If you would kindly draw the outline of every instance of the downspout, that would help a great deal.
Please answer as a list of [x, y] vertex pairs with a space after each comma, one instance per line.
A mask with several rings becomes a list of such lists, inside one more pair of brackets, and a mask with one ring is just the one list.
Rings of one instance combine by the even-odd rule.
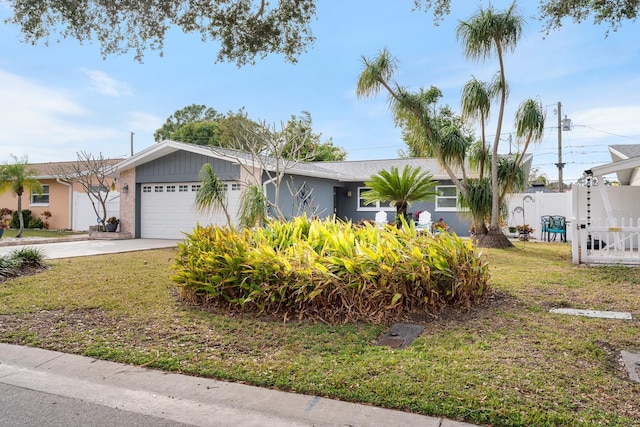
[[56, 182], [57, 182], [68, 187], [69, 191], [68, 204], [69, 204], [68, 209], [68, 229], [71, 230], [73, 229], [72, 224], [73, 202], [73, 198], [72, 193], [73, 188], [72, 184], [70, 184], [66, 182], [61, 181], [60, 178], [56, 178]]

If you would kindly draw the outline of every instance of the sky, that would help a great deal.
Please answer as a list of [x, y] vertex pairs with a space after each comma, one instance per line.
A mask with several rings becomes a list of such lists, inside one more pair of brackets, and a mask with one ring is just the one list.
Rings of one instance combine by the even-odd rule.
[[[102, 58], [98, 44], [53, 38], [48, 45], [23, 44], [16, 26], [0, 24], [0, 163], [12, 162], [12, 155], [33, 163], [74, 160], [79, 150], [109, 157], [130, 157], [132, 139], [134, 154], [154, 144], [153, 134], [175, 111], [192, 104], [203, 104], [225, 114], [243, 108], [251, 119], [278, 127], [293, 115], [311, 114], [314, 132], [348, 151], [348, 160], [397, 159], [399, 150], [406, 148], [389, 109], [386, 92], [365, 100], [356, 97], [356, 83], [363, 68], [362, 57], [372, 58], [385, 48], [399, 61], [394, 81], [414, 91], [436, 85], [444, 93], [441, 102], [459, 112], [462, 86], [474, 76], [487, 82], [498, 70], [497, 59], [478, 62], [466, 59], [460, 42], [456, 38], [456, 25], [490, 4], [485, 0], [453, 1], [451, 13], [436, 27], [431, 12], [413, 10], [413, 0], [319, 0], [312, 29], [317, 41], [291, 65], [280, 55], [273, 55], [241, 68], [232, 63], [216, 63], [217, 42], [203, 43], [198, 37], [171, 30], [161, 57], [157, 51], [148, 50], [142, 63], [135, 62], [133, 53]], [[607, 33], [607, 27], [594, 25], [591, 20], [578, 25], [567, 21], [563, 27], [546, 35], [535, 16], [537, 2], [520, 1], [518, 6], [527, 23], [515, 52], [505, 54], [506, 76], [511, 89], [501, 132], [500, 153], [516, 152], [515, 136], [508, 144], [518, 103], [530, 98], [540, 101], [547, 111], [543, 140], [528, 151], [533, 154], [533, 165], [553, 181], [558, 180], [558, 101], [564, 116], [571, 120], [571, 130], [562, 132], [562, 153], [565, 183], [575, 182], [587, 168], [609, 162], [609, 144], [640, 144], [640, 24], [626, 21], [618, 31]], [[498, 109], [495, 105], [486, 134], [494, 139]], [[10, 13], [6, 2], [0, 0], [0, 20]], [[495, 0], [490, 3], [499, 11], [512, 2]]]

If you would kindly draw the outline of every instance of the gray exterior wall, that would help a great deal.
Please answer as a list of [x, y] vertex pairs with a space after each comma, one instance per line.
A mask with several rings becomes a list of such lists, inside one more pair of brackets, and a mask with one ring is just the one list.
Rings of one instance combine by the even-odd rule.
[[[339, 188], [337, 192], [337, 217], [346, 220], [351, 220], [354, 224], [362, 220], [374, 220], [377, 210], [358, 210], [358, 188], [365, 187], [364, 182], [355, 182], [353, 183], [345, 183], [343, 188]], [[435, 205], [435, 201], [414, 202], [409, 208], [409, 212], [415, 213], [426, 210], [430, 212], [432, 216], [432, 221], [437, 221], [441, 218], [446, 222], [453, 231], [460, 236], [470, 236], [469, 229], [472, 220], [462, 217], [461, 212], [449, 211], [436, 211]], [[386, 210], [388, 221], [393, 222], [395, 219], [395, 210]], [[451, 185], [451, 181], [442, 181], [440, 185]], [[349, 191], [351, 192], [351, 197], [347, 196]]]
[[[279, 203], [279, 207], [284, 216], [288, 218], [302, 214], [298, 208], [298, 204], [293, 201], [293, 197], [289, 188], [297, 190], [305, 183], [312, 191], [309, 200], [313, 206], [309, 206], [306, 211], [308, 215], [316, 214], [320, 218], [332, 218], [334, 214], [334, 187], [343, 185], [333, 180], [286, 174], [280, 185]], [[270, 201], [274, 202], [275, 196], [275, 186], [272, 184], [267, 184], [267, 195]], [[266, 182], [270, 178], [264, 173], [262, 182]]]
[[237, 180], [240, 176], [240, 166], [227, 161], [181, 150], [144, 164], [136, 168], [136, 183], [145, 183], [190, 182], [199, 181], [199, 174], [200, 170], [205, 163], [210, 163], [217, 175], [222, 180]]

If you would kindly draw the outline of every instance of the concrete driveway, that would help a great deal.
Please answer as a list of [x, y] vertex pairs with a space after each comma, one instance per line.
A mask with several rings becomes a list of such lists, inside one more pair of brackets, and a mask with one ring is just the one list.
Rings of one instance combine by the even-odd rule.
[[177, 247], [178, 240], [146, 239], [104, 240], [74, 239], [69, 241], [62, 241], [50, 243], [44, 243], [37, 240], [24, 239], [23, 244], [15, 245], [0, 246], [0, 256], [4, 256], [14, 250], [24, 247], [33, 247], [43, 251], [47, 259], [54, 259], [96, 255], [164, 248]]

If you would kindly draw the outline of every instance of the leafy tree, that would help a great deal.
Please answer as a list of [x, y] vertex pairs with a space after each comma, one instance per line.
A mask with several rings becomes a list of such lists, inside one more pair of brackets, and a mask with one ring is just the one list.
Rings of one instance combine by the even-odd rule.
[[[562, 27], [562, 21], [566, 18], [572, 19], [576, 23], [580, 23], [592, 16], [594, 24], [604, 24], [614, 31], [619, 28], [624, 20], [635, 21], [640, 11], [640, 0], [540, 0], [538, 8], [538, 18], [545, 23], [546, 32]], [[416, 9], [433, 10], [434, 20], [436, 24], [446, 15], [450, 14], [450, 5], [452, 0], [414, 0]]]
[[159, 142], [168, 139], [174, 139], [174, 134], [187, 124], [195, 122], [203, 122], [216, 121], [222, 117], [215, 109], [206, 107], [205, 105], [192, 104], [177, 111], [167, 119], [163, 126], [154, 133], [154, 139]]
[[[283, 156], [290, 158], [303, 158], [307, 161], [341, 161], [346, 159], [347, 153], [343, 148], [335, 146], [331, 139], [325, 142], [321, 142], [321, 134], [315, 134], [312, 130], [312, 123], [311, 114], [307, 112], [303, 112], [303, 117], [299, 117], [292, 115], [282, 132], [288, 133], [287, 143], [283, 149]], [[301, 136], [305, 139], [301, 141], [295, 140], [296, 135]]]
[[272, 3], [265, 0], [216, 0], [206, 1], [164, 0], [114, 1], [106, 0], [70, 1], [48, 0], [13, 0], [7, 3], [14, 14], [5, 21], [19, 26], [26, 42], [34, 44], [43, 40], [47, 42], [53, 33], [83, 42], [95, 39], [100, 43], [102, 56], [124, 53], [134, 49], [136, 60], [142, 61], [146, 49], [162, 51], [167, 31], [172, 27], [179, 27], [183, 32], [199, 34], [203, 41], [217, 41], [220, 45], [216, 61], [233, 61], [239, 66], [255, 63], [256, 57], [263, 58], [272, 53], [284, 55], [287, 61], [295, 63], [298, 57], [314, 40], [310, 26], [316, 10], [316, 0], [278, 0]]
[[575, 0], [569, 1], [545, 0], [540, 2], [539, 8], [541, 20], [546, 21], [545, 26], [548, 33], [551, 30], [560, 28], [564, 18], [569, 18], [578, 24], [584, 21], [592, 15], [594, 24], [604, 24], [614, 31], [618, 29], [624, 20], [629, 20], [634, 21], [638, 16], [640, 9], [640, 0]]
[[218, 178], [213, 168], [209, 163], [205, 163], [200, 171], [201, 187], [197, 190], [195, 202], [197, 209], [202, 212], [207, 212], [211, 211], [222, 210], [226, 216], [228, 225], [233, 228], [233, 223], [227, 208], [227, 192], [226, 183]]
[[10, 191], [17, 196], [17, 209], [19, 221], [19, 231], [16, 237], [21, 238], [25, 227], [22, 209], [22, 199], [25, 189], [29, 189], [31, 195], [36, 193], [41, 196], [43, 193], [43, 188], [37, 177], [38, 171], [34, 168], [29, 166], [26, 158], [20, 159], [12, 155], [14, 163], [7, 163], [0, 167], [0, 192]]
[[84, 151], [76, 153], [78, 159], [74, 162], [63, 163], [54, 170], [55, 174], [65, 181], [71, 183], [77, 183], [81, 186], [91, 202], [96, 217], [101, 219], [101, 224], [104, 228], [106, 224], [107, 212], [106, 204], [109, 199], [109, 195], [114, 189], [113, 182], [108, 174], [116, 163], [120, 161], [119, 159], [109, 159], [104, 157], [102, 153], [96, 156]]
[[200, 145], [220, 146], [220, 127], [218, 122], [214, 121], [200, 121], [196, 122], [188, 122], [172, 133], [171, 140]]
[[[393, 166], [389, 171], [385, 170], [380, 171], [377, 175], [372, 176], [370, 180], [364, 183], [370, 189], [361, 193], [362, 197], [366, 203], [381, 202], [390, 202], [396, 209], [396, 219], [403, 218], [407, 219], [407, 209], [410, 204], [417, 201], [433, 200], [437, 194], [433, 189], [437, 183], [429, 172], [423, 171], [419, 167], [413, 168], [406, 164], [401, 174], [397, 167]], [[397, 222], [399, 228], [401, 223]]]

